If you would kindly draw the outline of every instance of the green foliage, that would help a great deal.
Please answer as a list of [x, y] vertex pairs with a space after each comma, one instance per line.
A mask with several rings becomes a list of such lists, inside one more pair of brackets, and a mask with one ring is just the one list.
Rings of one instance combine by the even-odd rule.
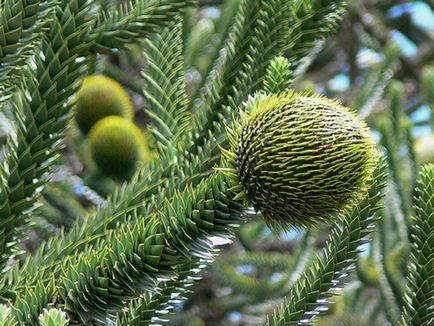
[[51, 306], [52, 301], [55, 288], [52, 278], [45, 286], [42, 282], [38, 281], [35, 287], [31, 289], [27, 288], [16, 296], [14, 303], [14, 313], [17, 320], [22, 324], [28, 323], [29, 324], [38, 324], [40, 314], [43, 313], [43, 309]]
[[269, 269], [275, 272], [283, 272], [290, 269], [293, 262], [291, 256], [283, 254], [273, 254], [265, 256], [261, 253], [250, 252], [246, 255], [237, 257], [222, 257], [214, 267], [216, 278], [223, 286], [228, 286], [234, 289], [237, 293], [249, 296], [260, 296], [264, 298], [268, 296], [277, 295], [288, 282], [288, 277], [282, 277], [274, 282], [264, 278], [255, 277], [254, 275], [245, 275], [238, 272], [237, 267], [241, 265], [246, 265], [258, 269]]
[[[16, 113], [17, 131], [16, 142], [9, 141], [6, 150], [10, 153], [2, 163], [2, 191], [0, 196], [1, 210], [0, 214], [2, 222], [0, 235], [0, 268], [4, 269], [8, 254], [12, 253], [16, 230], [27, 221], [25, 212], [31, 209], [36, 199], [34, 195], [35, 190], [45, 183], [44, 173], [46, 173], [56, 157], [60, 148], [59, 140], [65, 127], [69, 111], [64, 102], [74, 93], [74, 82], [79, 75], [79, 65], [75, 60], [83, 46], [83, 37], [87, 34], [88, 20], [84, 13], [89, 7], [88, 1], [76, 1], [64, 3], [62, 8], [57, 7], [50, 26], [50, 30], [47, 37], [43, 39], [41, 46], [41, 55], [36, 56], [36, 69], [31, 70], [24, 86], [30, 97], [16, 96], [13, 102], [13, 109]], [[67, 28], [72, 22], [76, 28]]]
[[[17, 140], [13, 143], [9, 141], [7, 151], [11, 153], [3, 163], [2, 173], [4, 181], [2, 185], [3, 189], [0, 196], [2, 222], [0, 244], [0, 266], [5, 266], [5, 259], [12, 250], [18, 228], [26, 221], [26, 215], [21, 213], [31, 208], [36, 199], [32, 195], [36, 189], [44, 183], [46, 179], [40, 179], [53, 163], [60, 148], [59, 140], [68, 120], [66, 116], [71, 112], [65, 103], [75, 91], [75, 82], [80, 75], [82, 66], [76, 59], [88, 51], [94, 41], [84, 42], [88, 36], [91, 23], [87, 14], [91, 2], [80, 0], [70, 2], [63, 1], [57, 6], [50, 22], [49, 29], [41, 45], [40, 55], [36, 56], [36, 69], [31, 70], [24, 86], [30, 98], [16, 97], [13, 110], [17, 113]], [[170, 6], [161, 8], [162, 12], [173, 10]]]
[[159, 141], [165, 146], [170, 146], [171, 143], [176, 142], [186, 129], [186, 125], [190, 122], [190, 115], [187, 109], [188, 101], [185, 90], [185, 79], [183, 50], [181, 38], [182, 28], [182, 20], [178, 16], [174, 22], [166, 29], [162, 33], [158, 33], [151, 38], [145, 41], [143, 49], [145, 58], [149, 67], [143, 72], [143, 76], [147, 84], [144, 94], [149, 103], [146, 111], [153, 121], [154, 133]]
[[118, 9], [109, 13], [103, 12], [100, 15], [88, 38], [89, 42], [94, 42], [93, 48], [95, 51], [106, 52], [114, 48], [122, 48], [129, 44], [133, 43], [150, 35], [163, 25], [168, 25], [173, 19], [177, 15], [187, 7], [194, 4], [196, 0], [153, 0], [149, 1], [141, 0], [129, 0], [122, 3]]
[[40, 36], [41, 28], [46, 21], [51, 5], [49, 1], [33, 0], [28, 1], [22, 0], [6, 0], [1, 3], [0, 14], [0, 89], [2, 93], [0, 97], [0, 102], [9, 96], [8, 89], [20, 83], [20, 77], [22, 76], [25, 65], [25, 61], [29, 58], [36, 47], [36, 42]]
[[11, 308], [6, 306], [7, 305], [0, 305], [0, 324], [6, 326], [14, 326], [18, 325], [18, 324], [15, 318], [12, 313]]
[[412, 241], [410, 258], [408, 282], [405, 298], [405, 303], [403, 317], [403, 321], [404, 325], [428, 325], [434, 321], [434, 314], [431, 309], [434, 303], [434, 273], [433, 269], [434, 259], [432, 249], [434, 245], [434, 164], [428, 164], [422, 168], [418, 182], [415, 197], [416, 213], [412, 220], [410, 236]]
[[[328, 309], [332, 323], [338, 318], [381, 324], [400, 321], [409, 325], [432, 323], [432, 226], [433, 165], [423, 167], [416, 191], [414, 187], [421, 154], [413, 151], [412, 123], [407, 116], [427, 101], [425, 60], [404, 58], [395, 45], [384, 46], [381, 62], [362, 72], [362, 87], [354, 84], [359, 74], [350, 62], [351, 103], [379, 131], [386, 156], [379, 159], [365, 124], [336, 100], [291, 90], [299, 88], [298, 78], [317, 86], [328, 79], [308, 77], [312, 67], [329, 66], [329, 45], [319, 58], [317, 54], [343, 17], [346, 2], [322, 0], [228, 0], [223, 3], [188, 0], [109, 0], [71, 0], [46, 1], [0, 0], [0, 118], [13, 127], [4, 132], [4, 149], [0, 161], [0, 325], [120, 325], [237, 323], [230, 317], [239, 312], [251, 322], [274, 324], [310, 324]], [[400, 76], [408, 64], [417, 68], [423, 87], [407, 87], [408, 79]], [[266, 227], [263, 216], [268, 224], [281, 226], [288, 233], [279, 238]], [[348, 41], [338, 42], [349, 61], [358, 56], [356, 52], [347, 53]], [[145, 139], [156, 154], [148, 155], [141, 129], [152, 131]], [[361, 248], [373, 237], [373, 244], [359, 263]], [[285, 297], [285, 301], [266, 321], [265, 316]], [[385, 207], [377, 214], [385, 187]], [[352, 8], [346, 21], [359, 14]], [[300, 228], [318, 226], [301, 234]], [[74, 128], [73, 114], [82, 134]], [[227, 135], [225, 125], [233, 126]], [[379, 232], [371, 235], [377, 223]], [[411, 263], [407, 270], [408, 251]]]
[[[209, 241], [201, 234], [227, 236], [228, 230], [239, 218], [241, 206], [224, 195], [226, 186], [222, 175], [215, 175], [203, 182], [194, 190], [187, 188], [184, 193], [175, 196], [171, 202], [166, 201], [161, 212], [154, 217], [147, 220], [134, 218], [122, 228], [110, 233], [98, 250], [93, 249], [85, 256], [79, 255], [66, 262], [60, 278], [59, 290], [60, 298], [65, 304], [66, 309], [83, 321], [104, 321], [107, 315], [121, 311], [124, 301], [138, 298], [142, 291], [153, 292], [158, 278], [173, 278], [175, 271], [171, 268], [182, 262], [182, 257], [190, 255], [207, 257], [211, 254]], [[136, 257], [132, 262], [131, 257]]]
[[[86, 258], [81, 257], [75, 261], [71, 261], [66, 267], [61, 280], [60, 296], [65, 303], [65, 308], [76, 315], [82, 322], [97, 321], [104, 322], [108, 313], [113, 313], [121, 310], [124, 301], [138, 295], [140, 291], [152, 291], [152, 283], [156, 281], [157, 274], [160, 277], [169, 276], [171, 272], [170, 267], [177, 263], [177, 258], [174, 251], [167, 248], [161, 226], [158, 222], [151, 220], [145, 224], [137, 222], [134, 227], [126, 228], [117, 234], [113, 234], [107, 238], [108, 245], [98, 251], [92, 250]], [[136, 257], [134, 261], [130, 261], [131, 257]]]
[[266, 92], [272, 94], [276, 94], [288, 91], [290, 86], [292, 82], [291, 77], [292, 73], [290, 64], [287, 58], [282, 57], [277, 57], [271, 61], [269, 66], [267, 70], [266, 78], [264, 82], [264, 88]]
[[39, 325], [44, 326], [65, 326], [69, 324], [68, 318], [67, 318], [65, 313], [59, 310], [55, 309], [50, 309], [48, 310], [44, 310], [43, 314], [40, 315], [39, 320]]
[[148, 324], [152, 322], [161, 321], [165, 320], [165, 314], [169, 311], [173, 311], [174, 305], [185, 299], [185, 295], [191, 291], [187, 290], [196, 282], [201, 279], [198, 275], [202, 272], [205, 260], [192, 258], [183, 263], [178, 265], [175, 269], [177, 275], [171, 280], [159, 283], [158, 293], [147, 293], [142, 297], [131, 301], [127, 310], [119, 314], [115, 325], [139, 325]]

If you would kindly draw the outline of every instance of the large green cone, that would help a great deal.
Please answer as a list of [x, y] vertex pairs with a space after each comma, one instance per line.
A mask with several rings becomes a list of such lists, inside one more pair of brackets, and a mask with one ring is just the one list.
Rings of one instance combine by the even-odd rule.
[[289, 227], [307, 227], [315, 225], [320, 222], [333, 220], [346, 207], [357, 204], [365, 192], [378, 156], [368, 128], [356, 115], [336, 101], [314, 95], [289, 92], [283, 94], [266, 96], [259, 94], [247, 102], [240, 122], [235, 123], [229, 131], [231, 150], [224, 153], [233, 167], [227, 173], [235, 179], [234, 190], [256, 209], [261, 212], [267, 223], [272, 226]]

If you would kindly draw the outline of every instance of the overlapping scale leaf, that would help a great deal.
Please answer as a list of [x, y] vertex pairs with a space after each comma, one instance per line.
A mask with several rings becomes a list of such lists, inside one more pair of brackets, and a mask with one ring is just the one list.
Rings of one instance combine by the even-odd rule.
[[[233, 201], [233, 196], [228, 192], [225, 179], [222, 174], [218, 173], [207, 178], [193, 189], [190, 185], [181, 193], [175, 194], [171, 201], [166, 201], [159, 217], [163, 223], [168, 242], [180, 254], [188, 258], [187, 262], [177, 266], [175, 270], [178, 275], [175, 279], [158, 284], [161, 291], [149, 297], [142, 298], [134, 302], [132, 312], [120, 315], [120, 320], [127, 320], [134, 325], [140, 325], [140, 321], [158, 318], [159, 314], [155, 312], [158, 303], [160, 309], [170, 310], [172, 303], [183, 299], [182, 295], [187, 293], [188, 289], [196, 280], [200, 279], [200, 274], [203, 268], [212, 262], [216, 252], [210, 239], [211, 236], [219, 236], [227, 239], [232, 236], [232, 230], [241, 222], [243, 207], [237, 201]], [[172, 291], [180, 293], [174, 298], [169, 295]]]
[[116, 321], [116, 325], [121, 326], [123, 325], [138, 326], [161, 322], [165, 319], [164, 315], [173, 310], [175, 305], [185, 299], [185, 295], [190, 292], [189, 288], [200, 279], [200, 274], [209, 262], [193, 257], [185, 262], [175, 267], [176, 276], [171, 280], [158, 283], [158, 292], [153, 293], [145, 292], [142, 297], [131, 301], [127, 310], [118, 315]]
[[64, 274], [61, 280], [60, 295], [65, 304], [66, 308], [82, 322], [97, 321], [105, 321], [110, 314], [115, 314], [122, 310], [126, 301], [139, 297], [142, 291], [154, 292], [157, 278], [168, 279], [174, 275], [172, 267], [179, 263], [179, 259], [175, 251], [167, 246], [163, 230], [159, 222], [153, 219], [146, 221], [140, 220], [132, 227], [127, 227], [117, 232], [112, 232], [104, 247], [99, 250], [93, 250], [85, 255], [81, 255], [65, 266]]
[[16, 326], [19, 324], [18, 323], [15, 317], [11, 308], [5, 305], [1, 304], [0, 307], [0, 324], [4, 326]]
[[269, 66], [267, 70], [266, 76], [264, 82], [264, 89], [266, 93], [275, 94], [282, 92], [288, 91], [290, 86], [292, 82], [292, 73], [291, 66], [289, 60], [284, 57], [279, 56], [275, 58], [271, 61]]
[[55, 291], [54, 280], [50, 278], [50, 281], [45, 284], [38, 282], [36, 286], [32, 289], [26, 289], [16, 297], [13, 308], [14, 314], [20, 325], [37, 325], [39, 320], [39, 316], [43, 309], [51, 306], [54, 298]]
[[133, 43], [150, 35], [163, 25], [168, 25], [174, 18], [177, 15], [189, 6], [195, 4], [195, 0], [129, 0], [121, 3], [120, 8], [115, 11], [105, 12], [104, 10], [99, 17], [95, 27], [94, 27], [88, 41], [95, 40], [94, 50], [104, 52], [110, 51], [114, 48], [123, 48], [128, 44]]
[[35, 58], [36, 68], [28, 72], [26, 82], [21, 86], [26, 92], [14, 98], [12, 102], [16, 118], [16, 140], [10, 140], [7, 145], [7, 151], [12, 155], [7, 155], [2, 164], [2, 196], [0, 204], [2, 208], [0, 219], [2, 223], [0, 233], [5, 238], [0, 238], [0, 270], [8, 259], [3, 257], [4, 253], [11, 254], [15, 236], [18, 227], [22, 226], [25, 216], [24, 212], [30, 210], [35, 200], [34, 191], [46, 181], [43, 177], [55, 159], [60, 147], [59, 141], [65, 128], [70, 110], [66, 104], [67, 100], [74, 92], [74, 82], [80, 75], [80, 64], [75, 61], [80, 53], [87, 46], [83, 41], [88, 31], [89, 19], [87, 12], [89, 5], [89, 0], [75, 0], [73, 1], [63, 1], [61, 5], [57, 6], [50, 25], [50, 30], [46, 38], [42, 41], [41, 50]]
[[219, 173], [208, 178], [193, 190], [189, 187], [170, 201], [166, 201], [160, 213], [145, 220], [136, 216], [130, 217], [134, 223], [124, 225], [116, 231], [112, 231], [109, 236], [98, 244], [99, 249], [86, 250], [83, 254], [64, 262], [60, 288], [60, 296], [66, 307], [79, 320], [83, 322], [105, 320], [108, 315], [118, 313], [129, 300], [140, 297], [144, 291], [153, 292], [158, 290], [157, 281], [168, 280], [176, 275], [178, 265], [190, 256], [211, 258], [213, 253], [210, 244], [209, 236], [221, 236], [228, 238], [231, 234], [231, 230], [240, 220], [242, 206], [226, 195], [227, 188], [224, 177]]
[[60, 310], [51, 308], [53, 309], [51, 309], [45, 310], [39, 317], [39, 325], [42, 326], [65, 326], [69, 325], [69, 320], [66, 315], [65, 313]]
[[182, 24], [182, 18], [177, 16], [170, 25], [144, 42], [143, 52], [148, 65], [142, 74], [147, 84], [144, 90], [144, 94], [147, 100], [146, 111], [152, 120], [153, 127], [155, 130], [154, 136], [165, 146], [170, 146], [171, 143], [175, 143], [178, 139], [185, 131], [191, 114], [187, 111], [188, 101], [185, 86], [184, 58], [183, 53]]
[[233, 227], [241, 221], [240, 214], [242, 207], [239, 203], [232, 201], [232, 194], [226, 194], [227, 186], [224, 176], [220, 172], [206, 179], [193, 189], [191, 186], [187, 187], [182, 194], [177, 194], [172, 198], [171, 202], [166, 204], [161, 215], [161, 219], [165, 229], [165, 233], [170, 237], [170, 243], [178, 250], [185, 255], [192, 255], [204, 258], [208, 258], [213, 255], [209, 251], [208, 236], [220, 236], [226, 238], [231, 235], [229, 228]]
[[177, 190], [169, 185], [178, 182], [178, 189], [184, 189], [188, 184], [195, 185], [212, 172], [212, 168], [219, 162], [220, 158], [217, 151], [218, 145], [214, 142], [206, 142], [204, 146], [198, 149], [198, 156], [190, 153], [181, 161], [174, 160], [174, 152], [167, 152], [159, 159], [155, 159], [145, 168], [141, 170], [127, 183], [115, 191], [111, 199], [105, 207], [100, 207], [97, 212], [86, 217], [82, 223], [75, 224], [68, 233], [54, 236], [33, 255], [29, 257], [21, 270], [13, 271], [20, 282], [33, 287], [39, 279], [45, 279], [50, 275], [58, 275], [60, 267], [66, 258], [80, 252], [89, 245], [97, 245], [98, 240], [106, 236], [108, 230], [115, 228], [128, 220], [127, 216], [132, 214], [143, 215], [150, 214], [163, 205], [166, 197], [170, 198]]
[[414, 326], [419, 325], [431, 325], [434, 321], [434, 254], [433, 250], [434, 246], [434, 164], [428, 164], [422, 167], [416, 189], [415, 202], [415, 206], [416, 214], [412, 219], [410, 235], [411, 249], [407, 290], [403, 300], [405, 300], [403, 317], [402, 321], [404, 325]]
[[49, 11], [48, 9], [53, 7], [53, 2], [40, 0], [6, 0], [1, 4], [0, 11], [0, 102], [10, 96], [10, 87], [14, 86], [18, 83], [23, 71], [26, 67], [26, 60], [34, 53], [36, 41], [40, 35], [41, 26], [47, 23]]

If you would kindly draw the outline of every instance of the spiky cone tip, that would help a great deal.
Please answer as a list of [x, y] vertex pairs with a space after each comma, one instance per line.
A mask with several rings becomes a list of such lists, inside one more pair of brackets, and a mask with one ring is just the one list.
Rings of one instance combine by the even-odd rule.
[[233, 181], [231, 190], [237, 193], [236, 199], [242, 198], [246, 205], [252, 206], [261, 213], [267, 224], [273, 229], [303, 228], [316, 226], [323, 222], [335, 222], [344, 210], [355, 206], [364, 196], [372, 178], [372, 174], [378, 160], [378, 153], [368, 127], [358, 116], [335, 100], [309, 93], [297, 93], [290, 91], [285, 93], [266, 95], [260, 92], [245, 102], [239, 119], [233, 119], [233, 123], [227, 130], [230, 148], [222, 151], [228, 166], [222, 171]]

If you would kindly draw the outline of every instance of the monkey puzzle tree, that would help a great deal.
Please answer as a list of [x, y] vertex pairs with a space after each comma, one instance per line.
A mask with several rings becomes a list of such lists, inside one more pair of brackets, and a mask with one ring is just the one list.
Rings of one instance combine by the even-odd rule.
[[[386, 300], [387, 320], [410, 325], [429, 324], [433, 319], [432, 300], [433, 195], [434, 164], [423, 166], [416, 186], [415, 171], [407, 184], [396, 175], [398, 139], [387, 138], [394, 129], [384, 123], [382, 143], [386, 150], [377, 150], [369, 129], [356, 112], [334, 100], [308, 92], [293, 92], [294, 81], [318, 52], [320, 45], [336, 28], [346, 10], [344, 1], [243, 0], [226, 2], [214, 34], [207, 26], [194, 35], [192, 24], [198, 2], [185, 0], [152, 0], [108, 1], [86, 0], [37, 1], [7, 0], [0, 2], [0, 82], [2, 119], [12, 122], [4, 147], [1, 169], [0, 216], [0, 321], [6, 325], [50, 325], [87, 324], [146, 325], [166, 322], [165, 315], [172, 313], [220, 251], [214, 241], [244, 237], [238, 226], [249, 222], [249, 215], [261, 216], [273, 230], [310, 229], [327, 226], [332, 229], [322, 252], [301, 264], [303, 252], [311, 247], [311, 240], [302, 242], [298, 256], [261, 257], [255, 264], [275, 267], [292, 274], [271, 291], [267, 281], [250, 284], [250, 291], [263, 290], [265, 294], [287, 298], [261, 321], [271, 325], [310, 324], [334, 303], [328, 298], [340, 292], [360, 259], [360, 249], [377, 225], [381, 235], [386, 232], [387, 223], [404, 230], [400, 236], [412, 262], [405, 276], [408, 280], [405, 291], [396, 285], [388, 267], [374, 275]], [[390, 220], [389, 207], [379, 210], [388, 178], [402, 198], [402, 220]], [[137, 104], [144, 102], [144, 109], [132, 112], [132, 102], [118, 83], [99, 75], [103, 71], [135, 92]], [[399, 126], [399, 92], [391, 88], [393, 122]], [[210, 60], [199, 63], [200, 48], [213, 33], [209, 54]], [[141, 68], [139, 83], [136, 72], [119, 69], [126, 58]], [[234, 287], [249, 288], [249, 282], [235, 277]], [[376, 244], [380, 255], [386, 252], [383, 236]], [[415, 185], [414, 198], [403, 184]], [[231, 263], [225, 262], [226, 276], [231, 274]], [[191, 74], [201, 77], [191, 84]]]

